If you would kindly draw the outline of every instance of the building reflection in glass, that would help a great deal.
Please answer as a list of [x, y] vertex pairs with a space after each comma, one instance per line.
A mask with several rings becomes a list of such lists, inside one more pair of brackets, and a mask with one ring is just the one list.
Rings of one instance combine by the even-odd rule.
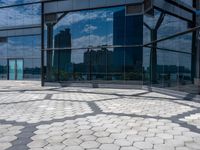
[[[141, 45], [143, 42], [143, 38], [141, 33], [143, 32], [143, 18], [141, 15], [137, 16], [126, 16], [124, 7], [118, 7], [120, 8], [99, 9], [101, 10], [86, 11], [76, 12], [68, 14], [54, 27], [54, 32], [56, 32], [54, 39], [54, 47], [56, 48], [53, 53], [53, 68], [54, 80], [61, 81], [69, 81], [92, 80], [142, 80], [142, 47], [138, 48], [123, 48], [127, 45]], [[87, 19], [78, 21], [74, 20], [71, 16], [77, 16], [82, 14]], [[121, 48], [107, 48], [107, 45], [117, 45]], [[106, 18], [100, 19], [94, 14], [100, 14]], [[59, 48], [68, 48], [64, 50], [63, 49], [59, 50]], [[73, 49], [75, 48], [81, 48], [79, 49]], [[67, 18], [68, 20], [64, 19]], [[70, 46], [72, 49], [71, 51]]]

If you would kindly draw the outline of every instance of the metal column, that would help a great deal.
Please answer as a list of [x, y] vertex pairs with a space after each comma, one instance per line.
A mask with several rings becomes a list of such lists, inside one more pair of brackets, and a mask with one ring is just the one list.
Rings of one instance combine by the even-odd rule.
[[44, 86], [44, 4], [42, 1], [41, 6], [41, 86]]
[[53, 69], [52, 71], [53, 67], [52, 69], [53, 53], [52, 49], [53, 47], [53, 26], [55, 26], [51, 23], [50, 23], [48, 24], [47, 25], [47, 48], [51, 50], [48, 50], [47, 53], [47, 67], [46, 72], [47, 80], [51, 80], [50, 81], [52, 80], [52, 75]]
[[[196, 37], [196, 60], [195, 58], [196, 62], [196, 67], [195, 71], [196, 69], [195, 73], [196, 71], [195, 76], [195, 84], [199, 86], [200, 88], [200, 30], [197, 30]], [[196, 0], [196, 7], [197, 11], [196, 18], [196, 26], [200, 26], [200, 0]], [[200, 89], [199, 92], [200, 94]]]

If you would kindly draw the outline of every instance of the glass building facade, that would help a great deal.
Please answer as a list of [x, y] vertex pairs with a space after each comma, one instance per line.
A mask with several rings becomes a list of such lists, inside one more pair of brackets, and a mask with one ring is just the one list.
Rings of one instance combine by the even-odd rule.
[[[116, 7], [112, 8], [71, 12], [63, 16], [57, 24], [52, 27], [53, 37], [51, 42], [47, 40], [46, 48], [56, 48], [51, 52], [47, 52], [47, 62], [51, 62], [51, 64], [47, 64], [46, 81], [77, 81], [100, 80], [124, 81], [125, 80], [142, 80], [142, 47], [135, 47], [125, 48], [126, 45], [141, 45], [143, 41], [143, 20], [143, 15], [133, 16], [125, 16], [125, 7]], [[47, 33], [45, 37], [50, 37]], [[47, 24], [46, 28], [51, 25]], [[120, 47], [112, 47], [114, 45]], [[111, 47], [107, 46], [111, 44]], [[62, 49], [67, 48], [69, 49]]]
[[[0, 10], [0, 19], [1, 17], [0, 26], [0, 79], [19, 80], [27, 79], [30, 80], [36, 79], [38, 80], [40, 79], [41, 65], [41, 33], [35, 33], [31, 30], [35, 30], [35, 25], [41, 25], [41, 4], [35, 4], [19, 5], [25, 3], [22, 1], [0, 1], [0, 7], [2, 7]], [[15, 6], [8, 7], [13, 4]]]
[[[197, 48], [195, 47], [196, 35], [195, 30], [188, 31], [195, 27], [194, 20], [188, 20], [184, 18], [184, 14], [181, 9], [185, 8], [193, 15], [189, 8], [195, 7], [192, 0], [185, 1], [180, 0], [180, 6], [176, 5], [177, 11], [172, 9], [177, 12], [171, 12], [166, 9], [161, 9], [156, 2], [149, 11], [140, 13], [140, 5], [120, 5], [109, 7], [107, 6], [93, 9], [62, 10], [64, 6], [59, 5], [59, 0], [56, 6], [51, 4], [50, 12], [45, 14], [43, 10], [48, 12], [48, 8], [42, 9], [42, 4], [37, 0], [31, 0], [31, 4], [19, 6], [23, 1], [15, 1], [15, 7], [7, 7], [0, 9], [0, 17], [4, 19], [0, 23], [0, 27], [11, 26], [24, 26], [41, 24], [42, 33], [23, 36], [10, 36], [2, 39], [0, 43], [0, 79], [6, 79], [13, 78], [11, 72], [13, 72], [12, 66], [23, 60], [23, 68], [21, 72], [23, 75], [23, 79], [39, 79], [42, 71], [42, 80], [44, 83], [51, 82], [58, 82], [62, 83], [69, 82], [110, 83], [138, 85], [143, 86], [162, 88], [188, 92], [194, 94], [199, 94], [199, 87], [194, 84], [196, 67], [195, 57]], [[9, 1], [5, 1], [0, 0], [0, 5], [3, 6], [11, 5]], [[172, 1], [172, 6], [177, 3]], [[52, 12], [55, 7], [56, 11]], [[14, 12], [12, 16], [10, 12]], [[74, 7], [79, 4], [74, 4]], [[40, 67], [42, 62], [42, 68]]]

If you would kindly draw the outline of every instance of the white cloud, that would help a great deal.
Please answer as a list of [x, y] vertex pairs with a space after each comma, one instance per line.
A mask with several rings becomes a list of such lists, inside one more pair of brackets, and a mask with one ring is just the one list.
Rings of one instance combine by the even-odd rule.
[[104, 11], [106, 10], [99, 10], [97, 11], [90, 11], [84, 12], [84, 11], [82, 12], [70, 13], [65, 16], [58, 24], [58, 26], [61, 25], [65, 25], [69, 26], [76, 23], [83, 21], [93, 20], [98, 18], [99, 19], [104, 19], [105, 21], [109, 21], [111, 20], [106, 17], [112, 13], [112, 12], [107, 11], [109, 10]]
[[28, 25], [35, 24], [39, 24], [40, 22], [40, 18], [39, 11], [40, 6], [38, 5], [29, 5], [31, 6], [27, 6], [21, 7], [23, 6], [18, 7], [14, 7], [2, 9], [0, 9], [0, 21], [1, 19], [0, 25], [1, 27], [10, 26], [25, 25], [30, 24]]
[[98, 28], [95, 26], [91, 25], [87, 24], [87, 26], [86, 24], [83, 30], [83, 32], [88, 33], [90, 33], [96, 30]]

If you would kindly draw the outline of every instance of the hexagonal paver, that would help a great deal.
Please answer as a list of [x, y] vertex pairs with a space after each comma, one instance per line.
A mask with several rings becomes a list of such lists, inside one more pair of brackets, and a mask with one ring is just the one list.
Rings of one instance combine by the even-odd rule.
[[125, 139], [117, 139], [117, 141], [116, 139], [114, 143], [120, 146], [131, 146], [132, 144], [133, 143]]
[[106, 137], [110, 135], [110, 133], [105, 131], [98, 131], [100, 132], [96, 132], [93, 134], [97, 137]]
[[[0, 98], [0, 122], [4, 123], [0, 125], [0, 150], [9, 148], [14, 149], [19, 149], [30, 148], [30, 150], [46, 150], [50, 149], [63, 150], [82, 150], [86, 149], [95, 150], [137, 150], [141, 149], [148, 150], [152, 149], [157, 150], [184, 150], [199, 149], [200, 145], [200, 133], [198, 132], [199, 124], [199, 113], [200, 104], [196, 102], [179, 100], [177, 98], [153, 92], [145, 93], [148, 92], [143, 90], [113, 89], [101, 89], [69, 87], [56, 88], [52, 87], [34, 87], [36, 82], [29, 83], [27, 87], [24, 82], [15, 87], [8, 85], [2, 85], [3, 80], [0, 84], [1, 91]], [[4, 92], [5, 86], [9, 86], [10, 92]], [[132, 94], [140, 94], [135, 96]], [[28, 128], [30, 131], [26, 132]], [[186, 114], [189, 116], [184, 116]]]
[[[23, 103], [5, 104], [0, 105], [0, 119], [3, 119], [9, 121], [25, 122], [32, 123], [37, 123], [41, 121], [49, 121], [55, 119], [60, 119], [73, 116], [86, 114], [87, 113], [92, 113], [92, 111], [88, 104], [84, 102], [81, 103], [79, 102], [61, 101], [49, 100], [43, 100], [39, 101], [28, 101]], [[68, 109], [66, 108], [70, 108], [70, 110]]]
[[47, 145], [49, 143], [43, 140], [36, 140], [38, 141], [33, 141], [27, 145], [29, 148], [41, 148]]
[[83, 142], [80, 146], [84, 148], [90, 149], [94, 148], [98, 148], [100, 144], [98, 142], [94, 141], [85, 141], [87, 142]]
[[69, 146], [64, 149], [65, 150], [83, 150], [85, 149], [79, 146]]
[[148, 142], [136, 142], [135, 141], [134, 146], [140, 149], [149, 149], [153, 148], [153, 144], [152, 144]]
[[66, 146], [60, 143], [55, 143], [53, 144], [49, 144], [44, 147], [45, 150], [63, 150], [65, 147]]
[[113, 143], [114, 141], [114, 139], [110, 137], [100, 137], [102, 138], [98, 138], [97, 140], [99, 143], [106, 144]]
[[10, 143], [3, 142], [5, 143], [0, 143], [0, 146], [1, 150], [5, 150], [13, 145]]
[[100, 150], [119, 150], [121, 148], [117, 145], [111, 144], [103, 144], [100, 146]]
[[83, 141], [81, 139], [75, 138], [74, 139], [70, 138], [71, 139], [68, 139], [62, 142], [66, 145], [69, 146], [76, 146], [80, 145]]
[[165, 141], [161, 138], [157, 137], [148, 137], [144, 140], [147, 142], [154, 144], [163, 144], [164, 142]]
[[119, 150], [141, 150], [135, 147], [123, 147]]
[[98, 138], [92, 135], [84, 135], [79, 138], [82, 139], [84, 141], [93, 141], [97, 139]]
[[144, 115], [151, 116], [170, 117], [175, 116], [179, 114], [181, 114], [185, 112], [194, 110], [194, 108], [180, 104], [174, 103], [165, 99], [160, 98], [158, 99], [154, 98], [156, 99], [145, 97], [146, 98], [140, 97], [134, 97], [130, 98], [121, 98], [120, 100], [114, 101], [115, 100], [101, 101], [95, 103], [104, 111], [102, 112], [111, 113], [116, 113], [131, 114]]
[[0, 149], [3, 150], [4, 150], [11, 147], [12, 146], [12, 142], [16, 140], [17, 139], [17, 135], [21, 133], [21, 130], [25, 127], [21, 126], [17, 126], [9, 124], [0, 124]]

